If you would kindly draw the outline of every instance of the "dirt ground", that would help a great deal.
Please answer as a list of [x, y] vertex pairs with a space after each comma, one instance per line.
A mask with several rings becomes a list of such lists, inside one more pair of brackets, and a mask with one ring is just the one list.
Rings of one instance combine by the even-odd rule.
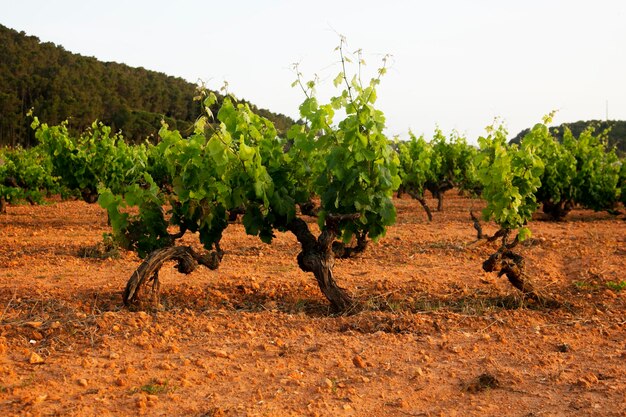
[[[50, 202], [47, 206], [9, 206], [7, 215], [0, 215], [0, 416], [430, 416], [626, 416], [626, 220], [606, 214], [576, 209], [563, 222], [548, 222], [539, 215], [530, 226], [534, 237], [518, 248], [536, 285], [563, 304], [555, 309], [524, 301], [506, 279], [482, 272], [481, 264], [496, 248], [491, 244], [477, 243], [468, 212], [481, 208], [481, 202], [447, 193], [444, 212], [436, 212], [430, 224], [416, 200], [397, 199], [398, 222], [378, 244], [371, 245], [358, 259], [336, 261], [335, 274], [339, 283], [363, 303], [363, 311], [347, 316], [332, 315], [312, 276], [299, 270], [295, 259], [299, 249], [293, 235], [279, 234], [271, 246], [245, 235], [240, 223], [229, 226], [222, 244], [227, 253], [217, 272], [200, 268], [187, 277], [168, 265], [162, 270], [161, 308], [132, 312], [122, 306], [121, 290], [140, 261], [133, 253], [122, 252], [117, 259], [100, 259], [89, 253], [108, 230], [103, 209], [80, 202]], [[487, 233], [495, 231], [494, 225], [485, 225]], [[198, 245], [191, 235], [186, 242]]]

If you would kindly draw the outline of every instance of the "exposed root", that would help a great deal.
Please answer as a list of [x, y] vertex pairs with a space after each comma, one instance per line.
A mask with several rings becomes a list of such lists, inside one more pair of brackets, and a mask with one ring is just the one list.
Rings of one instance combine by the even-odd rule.
[[438, 201], [437, 207], [437, 211], [443, 212], [443, 201], [445, 192], [454, 188], [454, 183], [447, 179], [445, 179], [437, 183], [430, 182], [425, 186]]

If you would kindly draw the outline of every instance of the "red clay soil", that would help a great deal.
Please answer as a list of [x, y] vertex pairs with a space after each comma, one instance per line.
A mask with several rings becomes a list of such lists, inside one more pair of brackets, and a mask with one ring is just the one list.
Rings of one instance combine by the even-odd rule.
[[[482, 202], [447, 194], [444, 212], [436, 212], [430, 224], [418, 203], [408, 198], [397, 200], [398, 222], [378, 244], [372, 244], [360, 258], [338, 261], [334, 271], [339, 283], [361, 302], [361, 311], [341, 316], [332, 315], [312, 276], [300, 271], [295, 260], [300, 248], [292, 235], [279, 233], [272, 246], [246, 236], [240, 223], [228, 227], [222, 244], [226, 254], [217, 272], [202, 268], [183, 276], [168, 264], [161, 271], [161, 305], [132, 312], [122, 306], [121, 291], [140, 261], [133, 253], [123, 252], [117, 259], [98, 259], [96, 247], [108, 229], [102, 208], [80, 202], [52, 202], [44, 206], [12, 206], [0, 219], [0, 416], [496, 416], [626, 416], [626, 222], [623, 217], [576, 209], [562, 222], [549, 222], [539, 216], [530, 226], [534, 237], [516, 249], [526, 258], [526, 270], [542, 293], [562, 303], [557, 309], [525, 300], [505, 279], [483, 272], [480, 265], [497, 247], [476, 241], [468, 209], [479, 210]], [[197, 238], [186, 236], [184, 242], [197, 246]], [[486, 232], [494, 233], [494, 225], [485, 225]]]

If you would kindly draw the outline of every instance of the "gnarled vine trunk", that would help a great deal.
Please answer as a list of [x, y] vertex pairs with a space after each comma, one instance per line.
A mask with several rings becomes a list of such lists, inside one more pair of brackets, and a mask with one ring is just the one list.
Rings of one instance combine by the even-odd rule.
[[531, 283], [524, 278], [524, 261], [522, 256], [509, 250], [500, 250], [490, 256], [487, 260], [483, 262], [483, 270], [487, 272], [497, 272], [499, 276], [505, 275], [513, 286], [525, 294], [530, 294], [531, 296], [535, 294], [535, 290]]
[[490, 256], [482, 265], [484, 271], [489, 272], [497, 272], [498, 276], [506, 275], [507, 278], [512, 285], [523, 293], [525, 297], [544, 304], [555, 306], [559, 304], [556, 301], [540, 295], [536, 289], [524, 274], [524, 261], [522, 256], [513, 252], [508, 249], [502, 248]]
[[546, 306], [557, 307], [561, 304], [554, 299], [540, 294], [527, 277], [524, 270], [525, 266], [523, 257], [511, 251], [519, 244], [519, 234], [511, 243], [507, 243], [507, 239], [510, 232], [510, 229], [500, 229], [491, 236], [484, 234], [479, 220], [471, 210], [470, 215], [477, 233], [477, 240], [486, 239], [489, 243], [502, 238], [502, 246], [486, 260], [483, 262], [482, 267], [485, 272], [496, 272], [499, 277], [505, 275], [512, 285], [523, 293], [525, 297], [541, 303]]
[[97, 190], [90, 188], [84, 188], [79, 192], [81, 192], [81, 196], [86, 203], [90, 204], [94, 204], [98, 199], [99, 195], [97, 191]]
[[313, 273], [322, 292], [330, 302], [332, 306], [336, 311], [345, 312], [353, 307], [353, 301], [349, 295], [342, 288], [337, 285], [333, 275], [333, 270], [335, 258], [332, 246], [337, 234], [337, 222], [332, 220], [327, 219], [327, 226], [317, 239], [314, 237], [305, 221], [299, 218], [295, 218], [289, 223], [287, 227], [296, 237], [301, 246], [302, 250], [297, 257], [299, 267], [304, 271]]
[[177, 268], [179, 272], [186, 274], [193, 272], [199, 264], [213, 270], [217, 269], [223, 256], [223, 252], [217, 244], [215, 250], [205, 254], [200, 254], [196, 252], [189, 246], [175, 246], [158, 249], [149, 254], [147, 257], [132, 275], [127, 284], [123, 294], [123, 301], [126, 306], [136, 303], [138, 301], [140, 289], [146, 284], [152, 282], [152, 289], [153, 301], [158, 304], [158, 295], [160, 283], [158, 278], [159, 272], [164, 263], [168, 261], [173, 260], [177, 262]]
[[430, 209], [426, 202], [424, 196], [412, 191], [408, 191], [408, 193], [411, 197], [419, 202], [425, 211], [427, 215], [429, 221], [432, 221], [432, 214]]
[[573, 208], [573, 204], [571, 200], [563, 200], [558, 202], [547, 201], [543, 203], [543, 212], [551, 216], [555, 220], [560, 220], [568, 214]]
[[435, 199], [436, 197], [438, 201], [437, 207], [437, 211], [441, 212], [442, 210], [443, 212], [443, 206], [444, 192], [440, 191], [437, 191], [435, 195]]
[[437, 207], [437, 211], [443, 211], [443, 207], [444, 195], [445, 192], [454, 188], [454, 184], [448, 180], [444, 180], [438, 183], [431, 183], [427, 184], [427, 188], [431, 193], [438, 201]]

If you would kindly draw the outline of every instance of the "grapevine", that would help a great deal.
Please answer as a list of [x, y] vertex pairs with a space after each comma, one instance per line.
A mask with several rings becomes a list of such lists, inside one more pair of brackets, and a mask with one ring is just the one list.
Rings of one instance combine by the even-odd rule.
[[583, 131], [578, 138], [574, 137], [569, 129], [565, 130], [561, 144], [544, 125], [537, 125], [526, 134], [522, 140], [522, 144], [533, 145], [537, 150], [537, 154], [543, 161], [545, 169], [540, 179], [541, 185], [536, 194], [538, 202], [543, 203], [543, 211], [554, 219], [561, 219], [577, 205], [596, 210], [613, 210], [618, 201], [620, 192], [618, 187], [620, 165], [618, 159], [613, 150], [608, 151], [601, 135], [594, 135], [592, 130]]
[[[210, 111], [196, 122], [194, 134], [186, 138], [164, 125], [159, 134], [161, 141], [150, 153], [159, 166], [163, 183], [157, 182], [149, 171], [144, 171], [140, 179], [118, 190], [106, 185], [100, 187], [100, 204], [108, 210], [116, 239], [147, 258], [129, 281], [125, 294], [125, 303], [136, 301], [142, 284], [149, 282], [158, 290], [158, 270], [167, 259], [177, 260], [181, 272], [192, 272], [194, 263], [217, 268], [224, 253], [220, 245], [221, 238], [228, 225], [229, 212], [243, 212], [242, 221], [246, 232], [270, 244], [276, 232], [291, 232], [302, 246], [297, 263], [303, 271], [313, 273], [323, 293], [337, 311], [348, 311], [354, 304], [352, 298], [336, 284], [333, 273], [337, 245], [344, 254], [364, 250], [367, 239], [378, 240], [395, 220], [395, 209], [391, 201], [392, 192], [399, 186], [398, 160], [383, 132], [385, 120], [383, 113], [375, 108], [376, 88], [385, 72], [384, 66], [367, 85], [357, 76], [349, 77], [343, 40], [338, 49], [343, 68], [334, 83], [344, 89], [328, 103], [320, 103], [314, 93], [314, 82], [305, 83], [299, 73], [295, 85], [301, 86], [306, 97], [299, 109], [303, 122], [289, 129], [287, 141], [278, 137], [276, 129], [270, 121], [255, 114], [248, 105], [226, 97], [216, 115], [218, 124], [210, 123], [213, 115]], [[308, 203], [312, 195], [319, 196], [320, 208], [317, 219], [320, 233], [316, 236], [297, 208]], [[197, 233], [206, 253], [202, 255], [189, 247], [172, 248], [176, 240], [188, 231]], [[216, 101], [214, 94], [205, 94], [204, 107], [208, 110]], [[346, 116], [336, 124], [333, 116], [340, 109]], [[174, 226], [180, 231], [173, 235], [168, 232], [168, 226]], [[346, 247], [355, 237], [358, 244], [353, 247]], [[138, 209], [130, 214], [129, 206]], [[171, 207], [167, 213], [162, 207]]]
[[48, 154], [40, 146], [27, 149], [17, 148], [13, 149], [0, 149], [0, 213], [6, 212], [6, 203], [16, 203], [22, 201], [27, 201], [32, 204], [41, 203], [45, 194], [53, 194], [59, 191], [58, 178], [52, 175], [52, 162]]
[[32, 126], [42, 148], [49, 154], [52, 165], [52, 173], [59, 178], [62, 185], [69, 190], [79, 193], [87, 203], [96, 203], [98, 196], [98, 188], [103, 185], [118, 191], [142, 176], [148, 164], [145, 145], [134, 146], [127, 144], [121, 134], [112, 134], [111, 128], [95, 121], [90, 128], [78, 136], [74, 136], [69, 133], [66, 122], [56, 126], [49, 126], [41, 122], [35, 116]]
[[[483, 211], [483, 220], [493, 220], [501, 229], [492, 236], [487, 238], [491, 241], [500, 240], [500, 248], [483, 263], [483, 269], [487, 272], [497, 272], [499, 276], [506, 275], [511, 284], [530, 298], [537, 300], [543, 299], [525, 275], [523, 257], [513, 251], [517, 244], [527, 239], [532, 234], [526, 225], [538, 206], [535, 195], [541, 184], [540, 177], [544, 170], [543, 162], [537, 155], [537, 150], [533, 143], [524, 143], [520, 146], [514, 145], [509, 146], [506, 142], [506, 131], [502, 126], [492, 127], [487, 128], [488, 136], [479, 138], [480, 152], [476, 159], [478, 177], [482, 184], [482, 195], [488, 205]], [[542, 130], [547, 129], [546, 125], [540, 124], [533, 129]], [[482, 231], [476, 218], [475, 223], [481, 238]]]
[[448, 140], [440, 129], [436, 129], [434, 136], [430, 143], [432, 149], [430, 163], [429, 176], [426, 183], [426, 187], [438, 201], [437, 208], [438, 211], [443, 211], [444, 194], [453, 188], [457, 187], [462, 190], [466, 190], [476, 194], [479, 189], [478, 183], [474, 169], [473, 160], [476, 154], [476, 149], [468, 144], [465, 138], [456, 132], [452, 132]]
[[404, 191], [419, 202], [426, 212], [429, 221], [432, 221], [432, 214], [424, 196], [427, 181], [432, 175], [430, 169], [431, 164], [432, 148], [421, 135], [418, 139], [412, 132], [409, 132], [410, 138], [409, 142], [402, 142], [398, 144], [398, 153], [400, 164], [400, 174], [402, 181], [402, 187]]

